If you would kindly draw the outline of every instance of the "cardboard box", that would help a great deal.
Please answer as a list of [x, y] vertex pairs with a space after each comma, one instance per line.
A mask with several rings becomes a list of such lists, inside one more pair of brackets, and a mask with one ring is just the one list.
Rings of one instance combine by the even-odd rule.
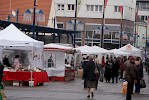
[[83, 76], [83, 69], [78, 69], [78, 73], [77, 76], [78, 78], [82, 78]]

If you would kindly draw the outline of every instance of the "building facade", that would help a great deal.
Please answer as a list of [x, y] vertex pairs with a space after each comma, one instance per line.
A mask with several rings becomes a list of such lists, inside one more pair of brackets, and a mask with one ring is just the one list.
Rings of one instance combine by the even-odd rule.
[[[105, 14], [104, 35], [104, 48], [117, 48], [119, 47], [120, 39], [120, 34], [122, 30], [122, 45], [133, 42], [134, 26], [135, 17], [136, 5], [136, 0], [106, 0], [104, 1], [108, 1], [106, 6], [104, 16]], [[77, 15], [76, 30], [82, 32], [76, 34], [76, 43], [79, 45], [100, 45], [101, 35], [101, 28], [103, 20], [103, 18], [104, 0], [78, 0]], [[75, 12], [76, 0], [53, 0], [55, 9], [55, 14], [57, 22], [57, 27], [61, 29], [72, 30], [74, 30], [74, 22]], [[123, 13], [121, 12], [120, 7], [123, 7]], [[122, 29], [121, 27], [122, 24]]]
[[[140, 19], [144, 20], [147, 24], [147, 26], [146, 27], [148, 28], [144, 28], [140, 29], [144, 31], [144, 32], [141, 32], [144, 37], [145, 35], [145, 39], [147, 39], [147, 41], [145, 42], [147, 42], [145, 46], [146, 48], [146, 46], [149, 47], [149, 21], [146, 20], [149, 20], [149, 0], [136, 0], [137, 2], [136, 1], [136, 6], [138, 10], [138, 17], [139, 15]], [[147, 29], [147, 32], [145, 32], [146, 31]], [[140, 30], [139, 28], [138, 30]]]

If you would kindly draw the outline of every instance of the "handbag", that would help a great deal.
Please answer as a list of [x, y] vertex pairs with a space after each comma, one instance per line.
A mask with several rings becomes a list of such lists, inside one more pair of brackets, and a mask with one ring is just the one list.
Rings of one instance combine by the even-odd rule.
[[140, 88], [146, 88], [146, 84], [144, 79], [140, 80]]
[[96, 69], [95, 67], [94, 74], [99, 74], [97, 67]]

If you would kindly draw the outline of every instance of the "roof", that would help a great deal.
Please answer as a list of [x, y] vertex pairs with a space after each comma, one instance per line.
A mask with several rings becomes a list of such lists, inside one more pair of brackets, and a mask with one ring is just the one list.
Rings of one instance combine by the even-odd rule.
[[[7, 20], [5, 19], [9, 16], [7, 15], [11, 15], [11, 12], [12, 10], [17, 11], [15, 10], [19, 9], [19, 15], [18, 20], [19, 18], [19, 23], [22, 22], [20, 23], [28, 24], [32, 24], [32, 21], [25, 21], [23, 20], [23, 16], [26, 10], [29, 9], [33, 9], [34, 7], [34, 0], [0, 0], [0, 5], [1, 3], [0, 10], [0, 20]], [[51, 8], [52, 4], [52, 0], [37, 0], [38, 5], [36, 6], [36, 10], [40, 9], [44, 12], [45, 16], [45, 22], [38, 22], [38, 25], [47, 26], [49, 18]], [[16, 20], [17, 19], [12, 17], [11, 20], [11, 21], [15, 22]], [[10, 8], [10, 4], [11, 2], [11, 6]], [[9, 11], [10, 9], [11, 11]]]
[[9, 46], [9, 45], [13, 46], [11, 45], [16, 46], [31, 46], [35, 45], [35, 46], [39, 47], [44, 44], [43, 42], [39, 41], [36, 40], [30, 37], [25, 34], [12, 24], [10, 24], [10, 25], [1, 31], [0, 32], [0, 45], [5, 46]]
[[[73, 34], [74, 32], [75, 31], [70, 31], [58, 29], [48, 28], [50, 27], [39, 26], [35, 26], [35, 32], [46, 33], [52, 33], [65, 34]], [[3, 27], [4, 28], [8, 26], [12, 23], [18, 28], [22, 31], [28, 32], [32, 32], [32, 29], [33, 25], [19, 23], [4, 21], [0, 20], [0, 27]]]

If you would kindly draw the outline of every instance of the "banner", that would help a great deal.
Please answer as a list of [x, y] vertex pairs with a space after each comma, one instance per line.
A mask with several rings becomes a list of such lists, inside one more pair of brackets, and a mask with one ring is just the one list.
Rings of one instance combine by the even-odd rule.
[[120, 12], [122, 16], [123, 14], [123, 6], [119, 6]]
[[106, 8], [108, 1], [109, 0], [104, 0], [104, 8]]

